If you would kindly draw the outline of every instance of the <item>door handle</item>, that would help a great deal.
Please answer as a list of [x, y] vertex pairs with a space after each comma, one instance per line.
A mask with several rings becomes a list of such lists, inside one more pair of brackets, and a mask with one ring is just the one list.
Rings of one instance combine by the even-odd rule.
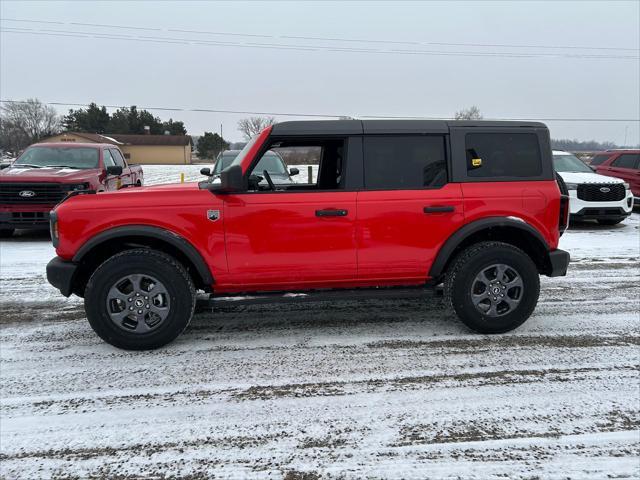
[[453, 206], [427, 206], [429, 207], [424, 207], [423, 211], [425, 214], [438, 213], [450, 213], [455, 211], [455, 207]]
[[314, 214], [318, 217], [322, 217], [343, 216], [347, 216], [348, 212], [348, 210], [340, 209], [327, 209], [323, 210], [316, 210]]

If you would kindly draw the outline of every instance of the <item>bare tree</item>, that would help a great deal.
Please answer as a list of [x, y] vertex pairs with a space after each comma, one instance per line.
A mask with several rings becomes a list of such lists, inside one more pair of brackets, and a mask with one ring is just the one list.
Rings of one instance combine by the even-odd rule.
[[457, 120], [480, 120], [484, 118], [480, 111], [478, 107], [474, 105], [467, 109], [460, 110], [455, 113], [454, 118]]
[[238, 123], [238, 129], [244, 136], [247, 141], [259, 133], [265, 128], [275, 123], [275, 117], [247, 117], [249, 118], [241, 119]]
[[0, 106], [0, 149], [16, 154], [31, 144], [45, 137], [57, 134], [61, 129], [61, 119], [55, 110], [36, 99], [29, 99], [19, 102], [8, 102]]

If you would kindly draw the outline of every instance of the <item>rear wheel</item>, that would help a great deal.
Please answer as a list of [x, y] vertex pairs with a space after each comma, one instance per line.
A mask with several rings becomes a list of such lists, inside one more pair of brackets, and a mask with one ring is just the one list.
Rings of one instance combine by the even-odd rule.
[[0, 238], [10, 238], [13, 234], [15, 230], [11, 228], [9, 229], [0, 229]]
[[85, 301], [85, 309], [90, 325], [101, 338], [112, 345], [123, 349], [140, 350], [158, 348], [172, 341], [185, 329], [192, 317], [195, 306], [195, 290], [192, 280], [183, 266], [174, 258], [162, 252], [146, 249], [135, 249], [125, 251], [111, 257], [98, 267], [89, 280], [84, 293]]
[[597, 222], [601, 225], [610, 225], [608, 226], [615, 225], [620, 223], [625, 219], [598, 219]]
[[535, 308], [539, 295], [539, 275], [535, 265], [528, 255], [518, 248], [502, 242], [481, 242], [467, 248], [457, 255], [447, 273], [445, 281], [445, 294], [450, 304], [462, 322], [470, 328], [481, 333], [502, 333], [516, 328], [527, 320]]

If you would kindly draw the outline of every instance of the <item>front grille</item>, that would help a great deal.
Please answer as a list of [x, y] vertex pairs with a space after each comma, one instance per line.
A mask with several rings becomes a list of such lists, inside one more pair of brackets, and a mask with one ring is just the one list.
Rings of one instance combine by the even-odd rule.
[[62, 188], [62, 184], [48, 183], [16, 183], [2, 182], [0, 185], [0, 204], [14, 204], [23, 205], [40, 204], [55, 205], [65, 197], [68, 192]]
[[623, 184], [579, 184], [577, 190], [577, 197], [582, 200], [587, 201], [601, 202], [614, 201], [618, 201], [625, 198], [625, 188]]
[[11, 223], [16, 224], [30, 225], [48, 223], [49, 221], [49, 212], [11, 212]]

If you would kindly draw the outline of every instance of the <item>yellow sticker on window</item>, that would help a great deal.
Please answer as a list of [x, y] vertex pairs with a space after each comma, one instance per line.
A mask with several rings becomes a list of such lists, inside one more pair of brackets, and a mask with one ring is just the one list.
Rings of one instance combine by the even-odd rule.
[[482, 164], [482, 159], [480, 158], [473, 158], [472, 161], [472, 166], [475, 167], [480, 167]]

